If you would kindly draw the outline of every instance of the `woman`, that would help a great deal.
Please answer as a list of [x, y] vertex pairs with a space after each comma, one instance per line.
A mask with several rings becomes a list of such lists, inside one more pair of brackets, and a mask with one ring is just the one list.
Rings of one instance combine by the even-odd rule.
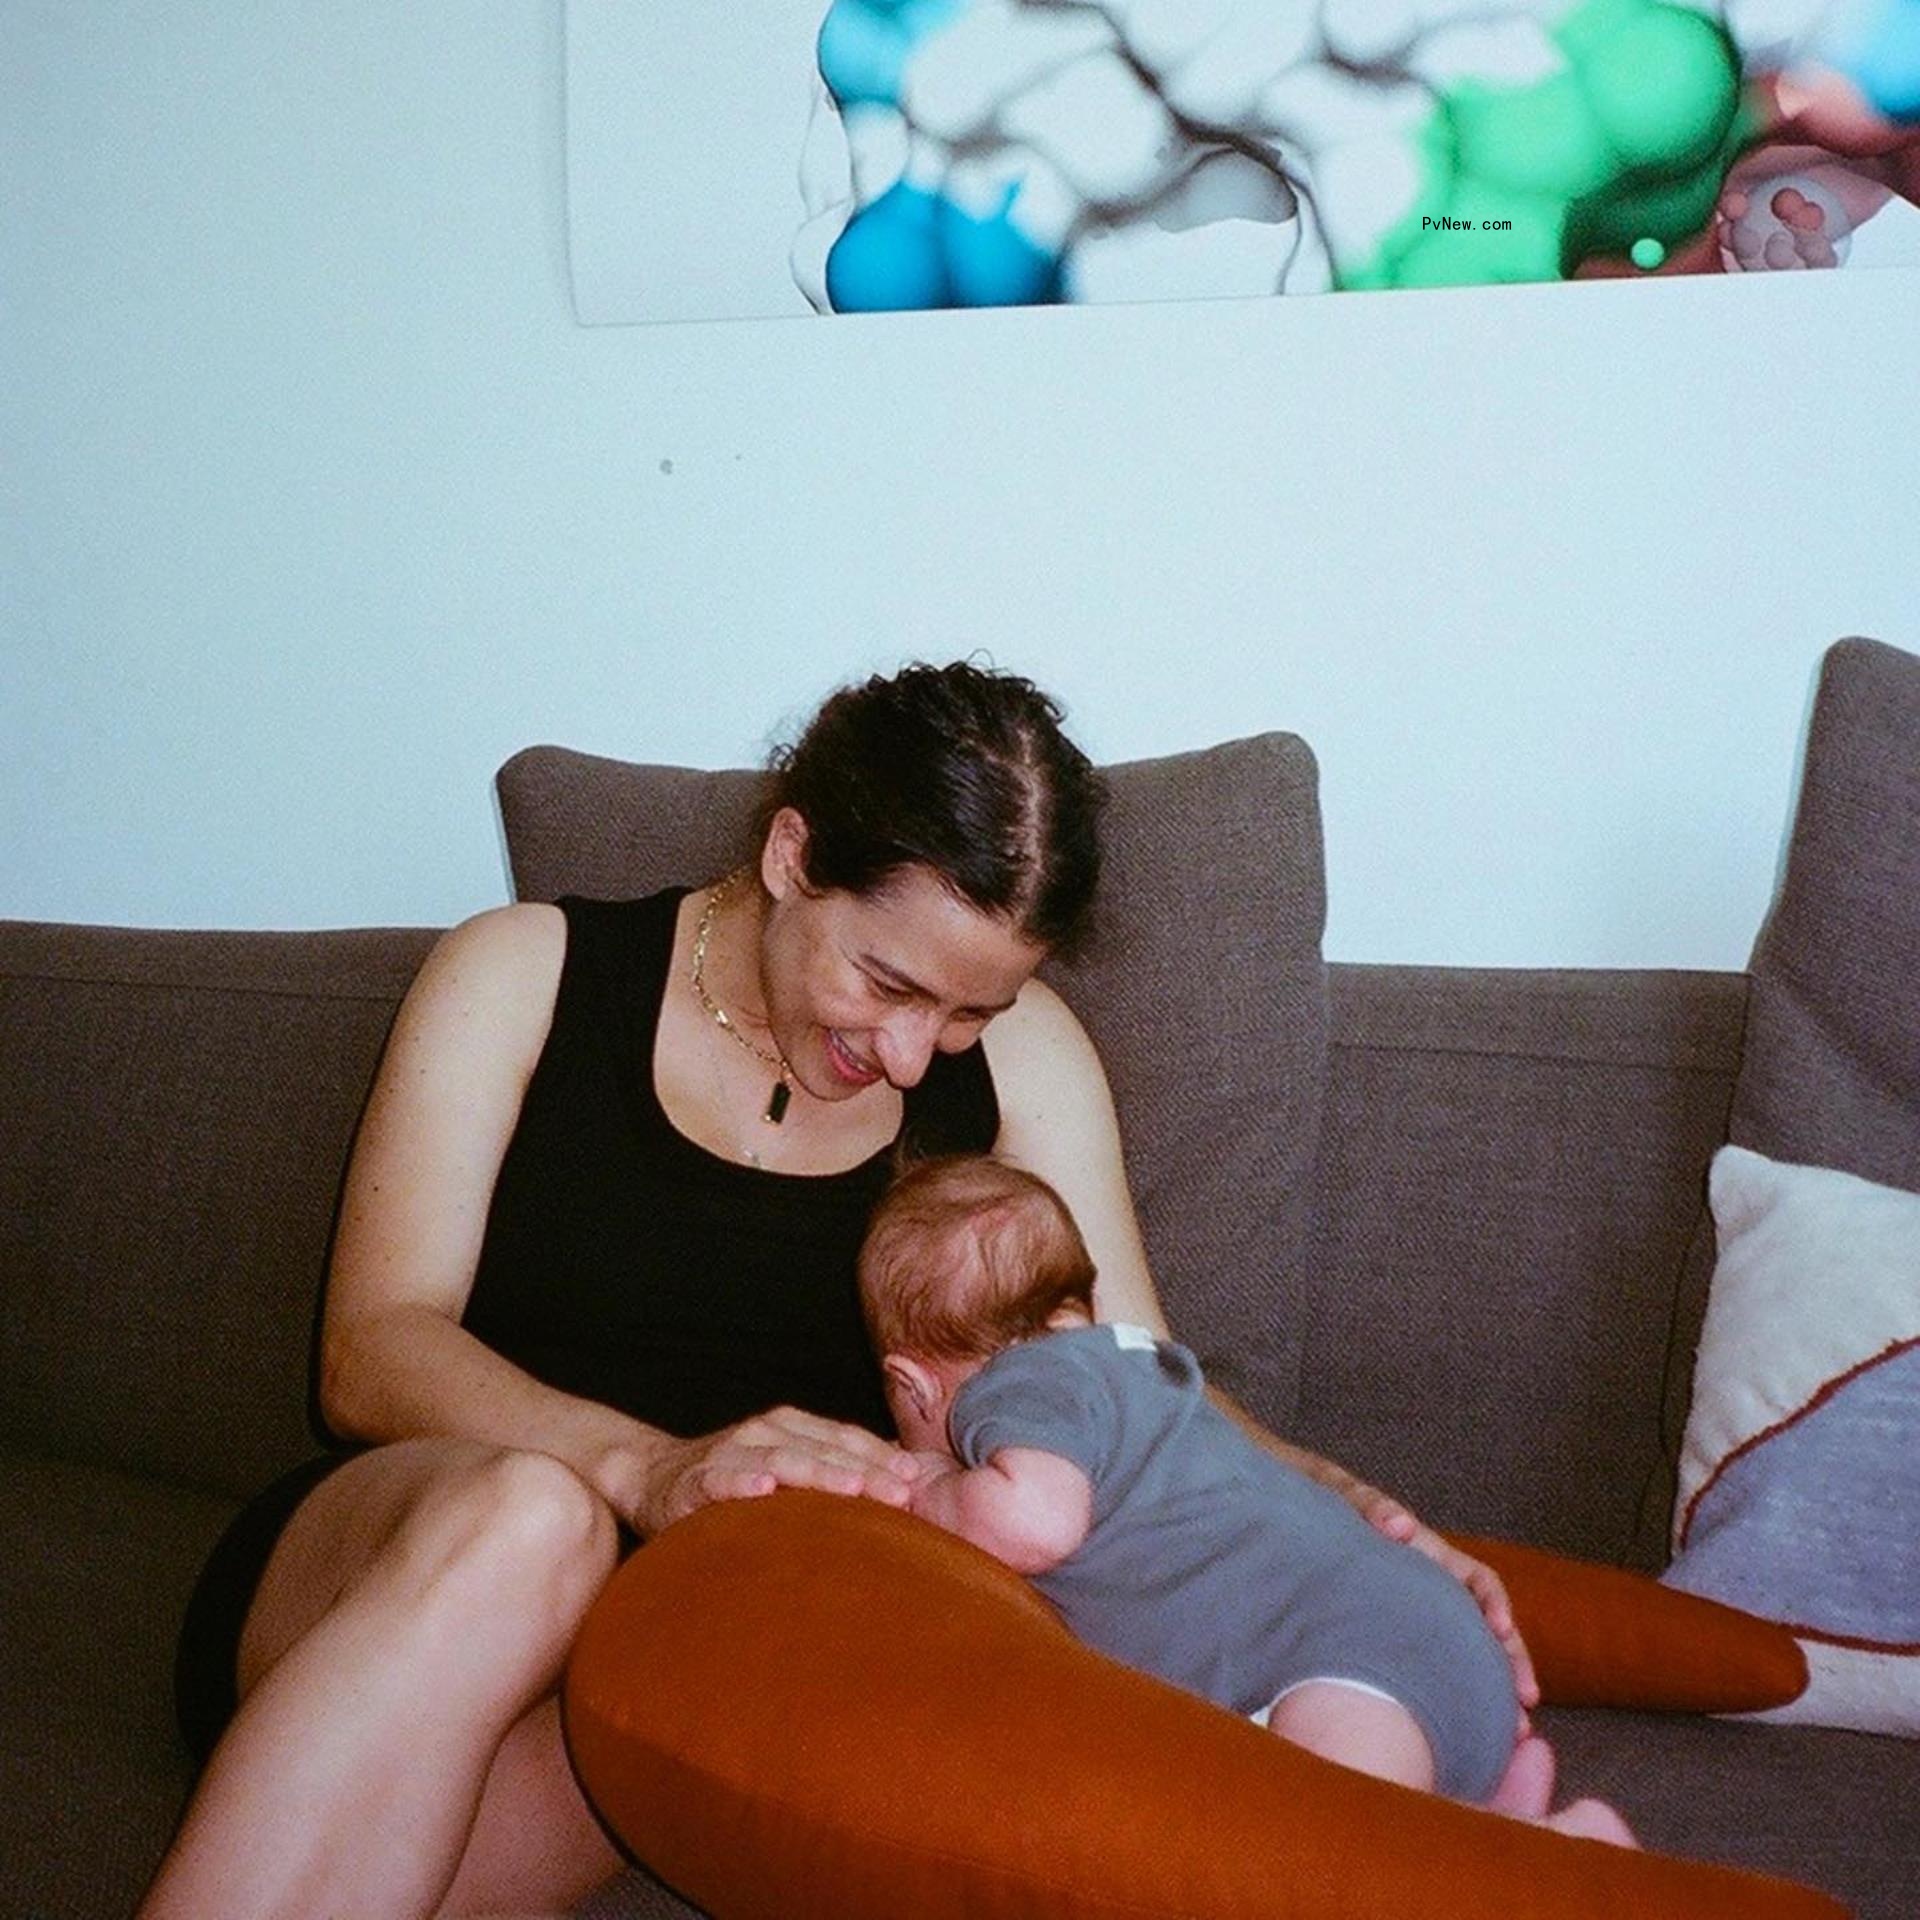
[[[182, 1725], [211, 1758], [141, 1916], [478, 1914], [569, 1909], [621, 1867], [566, 1765], [555, 1692], [572, 1635], [631, 1536], [647, 1536], [708, 1502], [799, 1485], [905, 1505], [915, 1462], [893, 1444], [853, 1285], [856, 1250], [899, 1141], [938, 1151], [991, 1150], [1048, 1178], [1073, 1209], [1097, 1265], [1099, 1314], [1164, 1329], [1127, 1192], [1111, 1100], [1092, 1044], [1033, 970], [1082, 928], [1098, 874], [1099, 777], [1060, 731], [1058, 709], [1025, 680], [962, 665], [914, 668], [835, 694], [784, 756], [751, 867], [701, 888], [633, 902], [515, 906], [479, 915], [436, 945], [401, 1007], [356, 1144], [343, 1197], [321, 1336], [321, 1407], [333, 1430], [368, 1445], [290, 1476], [244, 1513], [208, 1565], [182, 1637]], [[1468, 1580], [1531, 1685], [1499, 1584], [1370, 1488], [1267, 1440]]]

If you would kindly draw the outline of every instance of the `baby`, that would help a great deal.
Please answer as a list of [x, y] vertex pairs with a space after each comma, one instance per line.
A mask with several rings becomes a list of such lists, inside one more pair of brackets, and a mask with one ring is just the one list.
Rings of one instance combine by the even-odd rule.
[[1550, 1813], [1553, 1755], [1525, 1726], [1508, 1659], [1466, 1588], [1431, 1560], [1371, 1528], [1346, 1501], [1265, 1452], [1209, 1399], [1192, 1353], [1141, 1328], [1094, 1322], [1094, 1268], [1068, 1210], [1046, 1182], [988, 1157], [958, 1156], [921, 1161], [899, 1177], [875, 1213], [859, 1262], [863, 1305], [902, 1442], [921, 1456], [912, 1508], [1029, 1577], [1085, 1643], [1239, 1713], [1331, 1761], [1587, 1837], [1634, 1845], [1625, 1820], [1592, 1799]]

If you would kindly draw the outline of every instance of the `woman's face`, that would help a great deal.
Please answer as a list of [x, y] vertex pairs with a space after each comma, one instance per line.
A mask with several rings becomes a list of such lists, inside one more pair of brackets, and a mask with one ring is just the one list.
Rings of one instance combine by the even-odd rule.
[[818, 1099], [846, 1099], [883, 1080], [901, 1090], [919, 1083], [934, 1051], [958, 1052], [971, 1045], [994, 1015], [1010, 1006], [1046, 952], [1003, 921], [961, 902], [929, 869], [907, 868], [872, 894], [808, 890], [802, 879], [807, 829], [798, 814], [786, 809], [774, 820], [760, 864], [770, 901], [761, 944], [761, 980], [773, 1036], [803, 1088]]

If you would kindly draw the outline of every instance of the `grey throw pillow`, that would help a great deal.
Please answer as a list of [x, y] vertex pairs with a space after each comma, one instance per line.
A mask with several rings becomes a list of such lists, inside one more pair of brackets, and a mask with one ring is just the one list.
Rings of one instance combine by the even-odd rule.
[[[1271, 1422], [1289, 1421], [1296, 1406], [1300, 1352], [1297, 1284], [1325, 1074], [1324, 876], [1315, 761], [1302, 740], [1269, 733], [1214, 748], [1112, 767], [1105, 867], [1093, 941], [1077, 961], [1048, 965], [1047, 974], [1092, 1033], [1114, 1090], [1133, 1189], [1152, 1264], [1174, 1325], [1217, 1380]], [[545, 746], [524, 750], [502, 767], [497, 783], [515, 888], [521, 899], [550, 899], [567, 892], [616, 897], [710, 878], [743, 860], [762, 775], [630, 764]]]

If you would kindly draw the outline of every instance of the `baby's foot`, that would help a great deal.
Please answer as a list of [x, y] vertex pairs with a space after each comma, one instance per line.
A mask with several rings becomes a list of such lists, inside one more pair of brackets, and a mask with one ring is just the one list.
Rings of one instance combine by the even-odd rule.
[[1590, 1839], [1639, 1851], [1639, 1843], [1625, 1819], [1614, 1808], [1597, 1799], [1585, 1798], [1570, 1803], [1557, 1813], [1547, 1815], [1539, 1822], [1549, 1829], [1572, 1836]]
[[1487, 1804], [1492, 1811], [1527, 1820], [1543, 1820], [1549, 1811], [1556, 1774], [1556, 1760], [1549, 1742], [1536, 1735], [1529, 1735], [1517, 1742], [1507, 1770]]

